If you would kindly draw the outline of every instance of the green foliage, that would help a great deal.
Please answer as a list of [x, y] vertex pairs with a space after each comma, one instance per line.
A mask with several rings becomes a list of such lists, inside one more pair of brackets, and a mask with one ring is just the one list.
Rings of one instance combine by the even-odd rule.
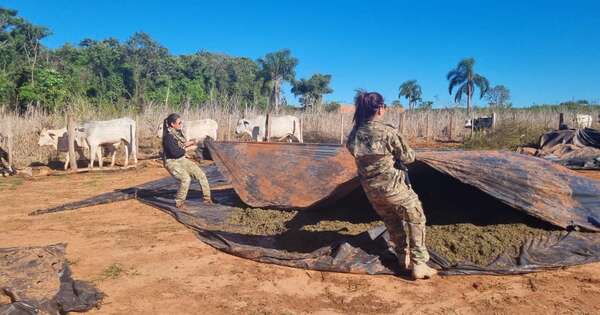
[[538, 126], [537, 127], [530, 124], [518, 123], [510, 121], [506, 121], [506, 122], [498, 124], [495, 129], [484, 132], [483, 131], [474, 133], [472, 137], [465, 139], [464, 144], [465, 149], [479, 150], [492, 149], [500, 149], [515, 150], [519, 147], [524, 146], [534, 146], [538, 144], [540, 136], [544, 133], [548, 131]]
[[341, 104], [337, 102], [333, 101], [328, 103], [324, 106], [324, 110], [327, 112], [336, 112], [340, 110]]
[[600, 111], [600, 104], [593, 104], [586, 100], [580, 100], [576, 101], [570, 101], [562, 102], [558, 104], [535, 104], [527, 108], [528, 110], [541, 111], [554, 111], [558, 113], [561, 112], [583, 112]]
[[487, 90], [484, 96], [488, 101], [489, 106], [492, 108], [504, 109], [513, 107], [511, 106], [513, 105], [509, 102], [510, 98], [510, 90], [503, 85], [497, 85]]
[[260, 75], [265, 82], [265, 86], [271, 93], [271, 98], [270, 100], [274, 107], [275, 111], [278, 111], [281, 97], [281, 85], [284, 81], [289, 82], [293, 82], [295, 79], [295, 68], [298, 63], [298, 59], [292, 56], [290, 49], [285, 49], [275, 52], [266, 54], [264, 58], [261, 58], [257, 61], [260, 68]]
[[455, 102], [460, 103], [463, 94], [467, 94], [467, 111], [471, 112], [471, 102], [476, 86], [480, 91], [480, 98], [482, 98], [489, 88], [489, 81], [484, 77], [474, 72], [474, 68], [475, 60], [472, 58], [468, 58], [460, 61], [455, 69], [451, 70], [447, 75], [447, 79], [449, 82], [449, 94], [452, 94], [454, 87], [458, 87], [455, 96]]
[[403, 106], [400, 101], [401, 100], [394, 100], [393, 102], [392, 100], [391, 106], [398, 108], [403, 108]]
[[433, 107], [433, 101], [423, 101], [418, 104], [419, 110], [431, 110]]
[[150, 103], [164, 104], [170, 107], [200, 107], [207, 103], [266, 108], [270, 98], [279, 100], [281, 82], [293, 80], [298, 59], [292, 57], [289, 49], [268, 54], [257, 62], [250, 59], [205, 52], [200, 52], [188, 55], [173, 55], [148, 34], [139, 31], [123, 42], [113, 38], [101, 40], [84, 39], [76, 46], [68, 44], [53, 50], [46, 49], [39, 41], [51, 33], [46, 28], [33, 25], [17, 15], [17, 11], [0, 8], [0, 104], [18, 105], [23, 109], [31, 105], [54, 111], [64, 109], [65, 103], [83, 100], [99, 108], [106, 108], [112, 110], [116, 107], [135, 107], [139, 109]]
[[401, 84], [399, 88], [399, 97], [405, 97], [409, 102], [409, 109], [414, 109], [417, 102], [421, 100], [422, 92], [420, 85], [418, 84], [416, 80], [409, 80]]
[[60, 110], [67, 96], [67, 92], [64, 79], [56, 70], [50, 69], [39, 69], [35, 71], [37, 80], [35, 82], [31, 81], [19, 88], [19, 97], [26, 103], [36, 103], [43, 104], [44, 109], [51, 111]]
[[300, 96], [300, 100], [305, 110], [310, 108], [319, 111], [322, 103], [322, 99], [324, 94], [332, 93], [334, 91], [329, 86], [331, 79], [331, 75], [321, 75], [323, 74], [315, 74], [309, 79], [294, 80], [292, 83], [292, 88], [291, 92], [296, 96]]

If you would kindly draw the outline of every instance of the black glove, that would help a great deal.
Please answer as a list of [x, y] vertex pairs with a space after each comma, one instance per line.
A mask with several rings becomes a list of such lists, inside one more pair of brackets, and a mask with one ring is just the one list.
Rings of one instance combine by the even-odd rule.
[[404, 172], [404, 181], [407, 187], [412, 188], [408, 172], [408, 168], [407, 167], [403, 162], [399, 160], [395, 160], [394, 167], [395, 168]]

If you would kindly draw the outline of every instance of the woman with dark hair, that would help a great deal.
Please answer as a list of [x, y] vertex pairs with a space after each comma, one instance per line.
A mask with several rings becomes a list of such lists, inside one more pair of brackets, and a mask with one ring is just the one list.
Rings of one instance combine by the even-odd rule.
[[[399, 132], [393, 127], [382, 122], [386, 109], [383, 97], [377, 92], [360, 92], [356, 97], [355, 101], [354, 126], [348, 138], [347, 147], [350, 152], [355, 158], [362, 187], [374, 209], [381, 217], [389, 231], [390, 237], [395, 246], [395, 251], [399, 261], [407, 269], [412, 269], [412, 274], [415, 279], [430, 278], [438, 272], [426, 264], [429, 259], [429, 254], [425, 245], [425, 216], [417, 194], [413, 191], [408, 180], [405, 164], [415, 161], [415, 154]], [[406, 262], [409, 257], [411, 262]]]
[[163, 122], [163, 135], [162, 139], [163, 149], [163, 158], [165, 167], [173, 177], [174, 177], [180, 182], [180, 186], [176, 194], [175, 201], [176, 207], [180, 208], [184, 205], [192, 178], [196, 179], [199, 183], [202, 190], [204, 202], [212, 204], [210, 188], [205, 174], [197, 164], [186, 158], [185, 153], [188, 151], [197, 149], [197, 140], [186, 140], [182, 132], [182, 121], [180, 116], [175, 113], [171, 113]]

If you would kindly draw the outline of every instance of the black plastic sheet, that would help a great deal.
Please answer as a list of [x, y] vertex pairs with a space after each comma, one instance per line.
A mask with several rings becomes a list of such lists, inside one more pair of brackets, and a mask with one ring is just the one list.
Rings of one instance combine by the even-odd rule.
[[572, 169], [600, 169], [600, 131], [588, 127], [583, 129], [572, 129], [551, 131], [545, 134], [540, 137], [539, 149], [535, 155], [562, 165]]
[[0, 303], [0, 314], [12, 315], [35, 314], [43, 313], [48, 314], [64, 314], [68, 312], [83, 312], [98, 306], [103, 297], [101, 292], [89, 283], [73, 279], [68, 265], [65, 258], [65, 244], [56, 244], [42, 247], [0, 248], [0, 295], [4, 295], [11, 302], [7, 304]]
[[[600, 182], [579, 176], [566, 168], [538, 159], [510, 153], [494, 152], [420, 152], [419, 159], [438, 176], [449, 176], [470, 187], [477, 187], [472, 193], [491, 196], [514, 209], [567, 229], [544, 237], [528, 239], [520, 248], [517, 254], [503, 253], [489, 265], [484, 266], [464, 263], [450, 264], [447, 259], [433, 252], [430, 263], [444, 274], [517, 274], [600, 261], [600, 234], [579, 232], [571, 229], [578, 227], [594, 230], [598, 228]], [[403, 275], [393, 254], [389, 249], [386, 230], [381, 227], [355, 236], [339, 235], [332, 242], [318, 246], [306, 241], [303, 248], [283, 246], [281, 240], [289, 235], [282, 234], [265, 236], [229, 232], [224, 228], [242, 197], [233, 189], [223, 186], [213, 190], [214, 205], [203, 204], [198, 186], [194, 183], [184, 210], [174, 207], [173, 195], [177, 184], [168, 178], [129, 189], [138, 200], [164, 211], [195, 232], [200, 240], [227, 253], [261, 262], [308, 269], [369, 274], [390, 274]], [[94, 204], [99, 198], [105, 202], [112, 196], [105, 194], [100, 196], [68, 205], [69, 209]], [[228, 182], [214, 169], [207, 174], [211, 183], [224, 183]], [[356, 193], [356, 190], [337, 194], [334, 199], [340, 202]], [[427, 183], [418, 188], [421, 195], [426, 196]], [[330, 193], [325, 193], [324, 200], [332, 197]], [[299, 211], [320, 211], [316, 208]], [[120, 199], [120, 195], [114, 194], [115, 201]], [[271, 173], [264, 176], [277, 176]]]

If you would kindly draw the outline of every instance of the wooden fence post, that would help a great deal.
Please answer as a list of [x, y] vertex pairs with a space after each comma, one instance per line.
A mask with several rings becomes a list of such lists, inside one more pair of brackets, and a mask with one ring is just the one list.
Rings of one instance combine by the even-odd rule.
[[497, 118], [497, 116], [495, 112], [492, 112], [492, 130], [496, 128]]
[[299, 124], [299, 131], [300, 139], [298, 139], [300, 143], [303, 143], [303, 125], [304, 115], [302, 114], [300, 115]]
[[343, 114], [340, 114], [340, 144], [343, 144], [344, 136], [344, 118]]
[[564, 113], [559, 113], [559, 122], [558, 129], [561, 130], [563, 129], [564, 123]]
[[472, 139], [474, 132], [474, 116], [472, 113], [470, 118], [471, 120], [470, 136]]
[[10, 124], [9, 127], [7, 138], [7, 160], [9, 171], [10, 172], [14, 171], [13, 166], [13, 139], [12, 124]]
[[428, 111], [426, 115], [426, 120], [425, 133], [425, 137], [428, 141], [429, 140], [431, 135], [430, 130], [430, 112]]
[[265, 129], [265, 137], [264, 141], [269, 142], [270, 134], [270, 123], [269, 121], [270, 117], [269, 113], [266, 114]]
[[229, 141], [230, 141], [231, 129], [231, 114], [228, 115], [227, 125], [227, 129], [226, 140]]
[[452, 141], [453, 139], [453, 129], [454, 111], [452, 110], [451, 109], [450, 114], [448, 130], [448, 135], [449, 141]]
[[401, 114], [400, 112], [400, 118], [399, 129], [401, 134], [404, 135], [405, 133], [405, 118], [406, 112], [402, 112]]
[[[75, 123], [72, 114], [68, 114], [67, 125], [68, 147], [68, 152], [70, 160], [70, 169], [73, 171], [77, 171], [77, 160], [75, 154]], [[91, 157], [90, 160], [91, 162]]]

